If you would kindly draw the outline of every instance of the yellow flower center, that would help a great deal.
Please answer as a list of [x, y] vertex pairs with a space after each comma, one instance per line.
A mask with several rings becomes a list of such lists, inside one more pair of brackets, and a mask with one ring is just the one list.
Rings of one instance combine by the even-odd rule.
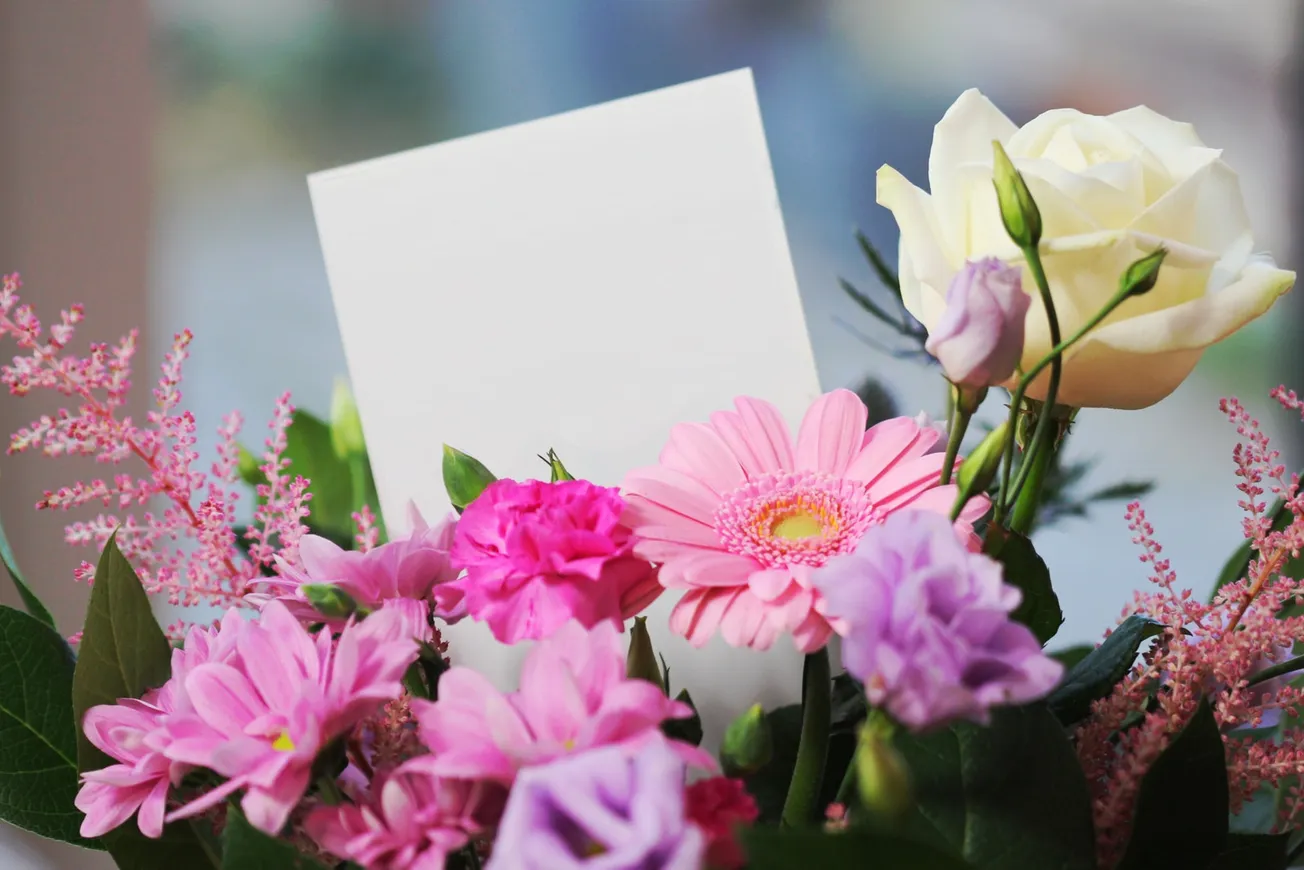
[[277, 751], [294, 751], [296, 747], [294, 742], [286, 732], [282, 732], [272, 743], [272, 748]]
[[824, 524], [820, 518], [804, 511], [800, 511], [780, 518], [773, 523], [770, 531], [773, 536], [791, 541], [799, 541], [823, 536], [824, 530]]
[[590, 841], [584, 848], [582, 852], [582, 857], [594, 857], [604, 854], [607, 850], [603, 845], [595, 841]]
[[576, 742], [574, 739], [569, 738], [565, 740], [564, 739], [563, 744], [564, 748], [569, 751], [575, 748]]

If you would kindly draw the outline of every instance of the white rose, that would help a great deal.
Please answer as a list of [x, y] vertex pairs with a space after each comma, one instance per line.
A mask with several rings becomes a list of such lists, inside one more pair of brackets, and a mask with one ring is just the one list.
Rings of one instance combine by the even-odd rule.
[[[950, 279], [969, 260], [993, 256], [1015, 265], [1023, 260], [1003, 228], [992, 182], [994, 140], [1000, 141], [1027, 182], [1042, 216], [1043, 234], [1040, 248], [1063, 337], [1071, 335], [1115, 294], [1121, 273], [1131, 262], [1163, 245], [1169, 252], [1154, 290], [1125, 303], [1067, 354], [1057, 401], [1076, 407], [1143, 408], [1166, 397], [1188, 376], [1204, 350], [1266, 312], [1293, 285], [1295, 273], [1277, 269], [1270, 259], [1253, 255], [1253, 240], [1237, 178], [1215, 149], [1205, 148], [1190, 125], [1175, 122], [1141, 106], [1101, 118], [1069, 109], [1050, 110], [1019, 129], [976, 89], [963, 93], [936, 126], [929, 163], [930, 196], [887, 165], [878, 170], [878, 202], [893, 211], [901, 231], [899, 271], [904, 306], [931, 331], [943, 313]], [[1020, 369], [1029, 369], [1050, 350], [1048, 323], [1034, 281], [1024, 268], [1023, 286], [1032, 296]], [[1028, 390], [1032, 398], [1045, 398], [1045, 375]]]

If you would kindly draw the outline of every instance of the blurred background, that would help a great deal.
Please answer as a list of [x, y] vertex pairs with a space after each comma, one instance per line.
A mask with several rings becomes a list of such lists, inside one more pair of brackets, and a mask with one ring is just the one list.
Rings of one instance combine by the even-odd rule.
[[[856, 225], [895, 260], [895, 223], [874, 201], [874, 170], [888, 162], [923, 185], [932, 126], [963, 89], [978, 86], [1018, 123], [1059, 105], [1102, 114], [1141, 103], [1195, 126], [1240, 174], [1260, 249], [1297, 268], [1304, 111], [1296, 4], [1288, 0], [1079, 0], [1071, 5], [1009, 0], [622, 0], [120, 0], [0, 0], [0, 271], [22, 271], [28, 296], [45, 314], [79, 299], [88, 306], [87, 336], [106, 341], [139, 324], [144, 339], [137, 379], [141, 387], [175, 331], [189, 325], [197, 334], [183, 389], [204, 433], [230, 408], [246, 413], [248, 442], [258, 441], [276, 395], [289, 388], [301, 407], [325, 413], [334, 379], [346, 374], [304, 178], [311, 172], [736, 69], [753, 68], [807, 318], [824, 387], [858, 386], [870, 375], [888, 387], [876, 412], [942, 412], [944, 396], [938, 372], [878, 348], [894, 339], [838, 290], [839, 276], [869, 290], [875, 283], [852, 238]], [[1265, 394], [1278, 382], [1304, 388], [1297, 298], [1206, 355], [1193, 378], [1160, 406], [1141, 412], [1084, 412], [1068, 450], [1075, 461], [1099, 457], [1083, 492], [1127, 480], [1155, 480], [1145, 505], [1183, 583], [1204, 592], [1241, 536], [1230, 454], [1236, 435], [1216, 410], [1219, 396], [1235, 393], [1260, 413], [1294, 468], [1302, 431]], [[1145, 577], [1122, 520], [1122, 503], [1101, 503], [1082, 518], [1067, 518], [1037, 535], [1069, 618], [1056, 645], [1096, 640]], [[84, 469], [31, 457], [0, 458], [0, 507], [19, 559], [69, 633], [79, 627], [87, 591], [70, 580], [80, 554], [60, 545], [62, 518], [31, 511], [42, 491], [69, 481]], [[0, 826], [0, 866], [91, 868], [87, 854], [35, 841]], [[10, 432], [54, 405], [33, 398], [0, 402], [0, 425]], [[439, 324], [406, 324], [411, 340], [438, 340]]]

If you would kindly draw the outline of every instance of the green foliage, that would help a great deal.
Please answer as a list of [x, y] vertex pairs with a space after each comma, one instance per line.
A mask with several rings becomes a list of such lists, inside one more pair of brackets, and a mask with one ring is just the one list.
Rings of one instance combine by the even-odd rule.
[[33, 592], [18, 569], [15, 557], [2, 525], [0, 525], [0, 560], [8, 572], [22, 602], [28, 613], [52, 629], [56, 628], [54, 619], [37, 595]]
[[446, 490], [451, 503], [459, 513], [476, 499], [488, 485], [496, 480], [495, 476], [481, 463], [473, 457], [447, 445], [443, 445], [442, 474]]
[[1156, 636], [1164, 630], [1163, 625], [1144, 616], [1134, 615], [1129, 617], [1098, 647], [1090, 651], [1073, 666], [1047, 700], [1050, 708], [1064, 725], [1074, 724], [1087, 716], [1092, 702], [1106, 696], [1132, 666], [1141, 645], [1146, 639]]
[[238, 809], [233, 806], [228, 808], [226, 824], [222, 837], [223, 851], [221, 870], [327, 870], [322, 864], [301, 854], [287, 842], [270, 837], [252, 826]]
[[1168, 868], [1203, 868], [1228, 848], [1228, 783], [1223, 741], [1208, 701], [1203, 700], [1191, 720], [1152, 764], [1142, 780], [1136, 803], [1131, 837], [1119, 870], [1164, 870]]
[[1122, 481], [1082, 494], [1076, 492], [1097, 462], [1094, 458], [1070, 462], [1065, 459], [1063, 449], [1055, 451], [1042, 488], [1038, 511], [1037, 527], [1046, 527], [1068, 518], [1086, 518], [1092, 507], [1107, 502], [1132, 501], [1143, 497], [1153, 490], [1154, 481]]
[[1092, 652], [1095, 646], [1088, 644], [1072, 646], [1055, 652], [1047, 653], [1051, 657], [1060, 662], [1067, 670], [1071, 670], [1083, 659]]
[[[171, 647], [151, 611], [149, 599], [139, 579], [111, 537], [102, 552], [97, 568], [71, 688], [73, 722], [80, 724], [87, 710], [96, 705], [115, 703], [120, 698], [139, 698], [146, 690], [162, 685], [170, 675]], [[104, 836], [103, 843], [120, 866], [145, 870], [172, 870], [179, 866], [205, 868], [215, 864], [188, 823], [176, 823], [165, 828], [162, 840], [147, 840], [131, 821]], [[80, 772], [99, 769], [113, 761], [93, 746], [77, 728], [76, 762]]]
[[907, 341], [908, 346], [903, 350], [882, 349], [894, 356], [931, 359], [924, 349], [928, 331], [905, 309], [901, 296], [899, 280], [897, 276], [863, 233], [856, 229], [855, 236], [858, 247], [881, 286], [892, 299], [891, 306], [897, 310], [894, 315], [868, 293], [862, 291], [846, 279], [838, 278], [839, 287], [861, 308]]
[[963, 722], [927, 735], [898, 734], [894, 743], [909, 764], [918, 804], [901, 831], [923, 842], [944, 843], [973, 867], [985, 870], [1026, 870], [1030, 868], [1058, 868], [1062, 870], [1094, 870], [1095, 850], [1089, 793], [1082, 769], [1061, 725], [1043, 703], [995, 710], [989, 728]]
[[863, 870], [867, 868], [882, 868], [887, 870], [964, 870], [972, 866], [923, 844], [889, 833], [855, 829], [841, 833], [829, 833], [808, 829], [780, 829], [759, 826], [740, 830], [740, 838], [747, 857], [749, 870], [790, 870], [794, 868], [818, 868], [822, 870]]
[[1015, 620], [1029, 627], [1040, 643], [1045, 644], [1056, 634], [1064, 620], [1057, 595], [1054, 591], [1048, 569], [1028, 538], [1014, 531], [989, 535], [988, 552], [1003, 565], [1005, 582], [1020, 589], [1022, 596], [1021, 603], [1011, 616]]
[[51, 627], [21, 611], [0, 605], [0, 819], [45, 837], [99, 849], [98, 844], [79, 837], [82, 816], [73, 803], [78, 788], [77, 739], [71, 702], [73, 663], [67, 644]]
[[687, 743], [694, 746], [699, 746], [704, 736], [702, 721], [699, 713], [687, 689], [683, 689], [676, 695], [676, 700], [689, 706], [692, 710], [692, 715], [684, 719], [669, 719], [662, 723], [662, 731], [667, 737]]

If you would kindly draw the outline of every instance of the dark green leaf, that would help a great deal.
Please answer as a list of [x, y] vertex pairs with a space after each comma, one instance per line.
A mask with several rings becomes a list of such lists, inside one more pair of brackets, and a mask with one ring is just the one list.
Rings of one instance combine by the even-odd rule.
[[1159, 870], [1205, 867], [1227, 847], [1229, 800], [1224, 744], [1208, 700], [1203, 700], [1191, 720], [1152, 764], [1142, 780], [1138, 794], [1131, 836], [1120, 870]]
[[1285, 870], [1288, 865], [1288, 850], [1290, 833], [1270, 834], [1241, 834], [1233, 833], [1228, 835], [1227, 842], [1223, 852], [1209, 866], [1208, 870]]
[[226, 826], [223, 835], [223, 849], [222, 870], [325, 870], [324, 866], [314, 860], [303, 855], [287, 842], [270, 837], [252, 826], [238, 809], [231, 807], [228, 811]]
[[39, 835], [94, 848], [99, 846], [81, 838], [78, 832], [83, 818], [73, 802], [78, 789], [77, 744], [71, 700], [73, 663], [67, 644], [53, 629], [24, 612], [0, 605], [0, 819]]
[[833, 679], [831, 732], [836, 733], [849, 733], [854, 731], [859, 724], [865, 720], [868, 712], [863, 689], [860, 683], [848, 674], [844, 672]]
[[662, 731], [666, 736], [698, 747], [703, 739], [703, 728], [701, 718], [688, 692], [685, 688], [678, 693], [676, 700], [687, 705], [692, 708], [693, 712], [691, 717], [684, 719], [668, 719], [662, 723]]
[[1154, 481], [1122, 481], [1098, 490], [1087, 496], [1086, 501], [1091, 502], [1140, 499], [1152, 491], [1154, 487]]
[[887, 264], [881, 255], [861, 230], [856, 230], [855, 237], [858, 245], [878, 277], [885, 287], [892, 291], [894, 296], [899, 300], [901, 296], [900, 282], [898, 276]]
[[[135, 870], [216, 870], [220, 865], [220, 858], [207, 848], [190, 824], [179, 822], [166, 826], [158, 839], [147, 838], [140, 834], [132, 819], [122, 826], [106, 835], [103, 840], [110, 854], [119, 868]], [[199, 819], [194, 824], [204, 824]]]
[[857, 829], [841, 833], [829, 833], [808, 829], [780, 829], [759, 826], [740, 830], [740, 838], [748, 859], [748, 870], [792, 870], [796, 868], [818, 868], [822, 870], [866, 870], [871, 867], [886, 870], [965, 870], [972, 865], [929, 846], [890, 834]]
[[1141, 644], [1147, 639], [1163, 632], [1163, 625], [1144, 616], [1134, 615], [1129, 617], [1109, 635], [1101, 645], [1090, 652], [1070, 670], [1060, 684], [1047, 699], [1050, 707], [1063, 724], [1072, 725], [1088, 715], [1092, 702], [1104, 697], [1126, 674], [1134, 662]]
[[0, 559], [7, 570], [24, 606], [28, 613], [52, 629], [56, 628], [55, 622], [51, 614], [38, 597], [29, 587], [18, 568], [15, 557], [2, 525], [0, 525]]
[[[767, 713], [766, 718], [772, 732], [773, 746], [773, 758], [761, 770], [744, 778], [748, 791], [758, 803], [761, 824], [777, 823], [785, 800], [795, 764], [802, 719], [801, 704], [783, 706]], [[850, 764], [856, 745], [856, 732], [850, 728], [844, 731], [835, 731], [830, 737], [826, 768], [820, 800], [820, 807], [833, 802], [844, 772]]]
[[1018, 533], [1008, 532], [993, 555], [1003, 565], [1005, 581], [1021, 590], [1023, 599], [1012, 615], [1013, 619], [1028, 626], [1043, 645], [1055, 635], [1064, 620], [1057, 596], [1054, 591], [1048, 569], [1028, 538]]
[[909, 764], [919, 805], [907, 820], [905, 831], [921, 841], [946, 843], [974, 867], [983, 870], [1027, 870], [1031, 868], [1056, 868], [1060, 870], [1093, 870], [1096, 861], [1090, 798], [1084, 774], [1062, 726], [1043, 703], [995, 710], [989, 728], [963, 722], [927, 735], [898, 734], [893, 742]]
[[1092, 645], [1086, 644], [1073, 646], [1059, 651], [1048, 653], [1050, 657], [1060, 662], [1069, 671], [1096, 648]]

